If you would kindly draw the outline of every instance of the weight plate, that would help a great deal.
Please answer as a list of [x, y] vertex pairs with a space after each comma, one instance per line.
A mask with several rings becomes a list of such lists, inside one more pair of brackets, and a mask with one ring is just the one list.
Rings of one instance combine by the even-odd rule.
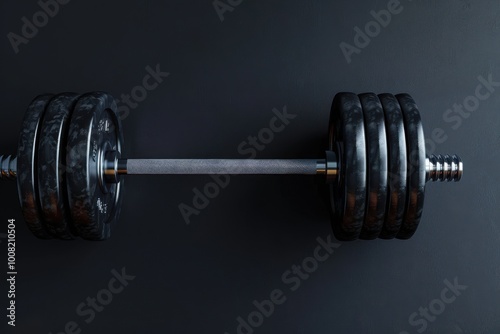
[[116, 104], [112, 96], [101, 92], [94, 92], [82, 96], [78, 99], [71, 118], [68, 140], [67, 163], [68, 169], [67, 178], [69, 201], [73, 223], [77, 232], [82, 238], [92, 240], [103, 240], [110, 237], [111, 230], [119, 215], [122, 198], [120, 190], [123, 186], [123, 181], [116, 184], [104, 184], [102, 181], [100, 168], [105, 152], [114, 150], [120, 154], [123, 141], [120, 121], [116, 114], [117, 110]]
[[358, 96], [352, 93], [339, 93], [334, 98], [330, 114], [329, 131], [329, 149], [337, 152], [337, 156], [341, 156], [340, 175], [336, 184], [330, 184], [330, 210], [332, 217], [332, 224], [335, 237], [340, 240], [353, 240], [359, 238], [363, 223], [366, 203], [366, 150], [364, 124], [362, 108]]
[[53, 96], [49, 94], [36, 97], [31, 103], [23, 119], [18, 145], [17, 158], [17, 184], [19, 197], [22, 213], [29, 229], [37, 237], [43, 239], [51, 239], [51, 236], [43, 225], [38, 194], [38, 183], [37, 179], [38, 175], [37, 166], [37, 148], [40, 135], [40, 129], [46, 107]]
[[359, 239], [370, 240], [378, 237], [383, 227], [386, 212], [387, 194], [388, 174], [387, 141], [383, 108], [377, 95], [372, 93], [358, 95], [363, 109], [366, 142], [367, 160], [367, 203], [363, 227]]
[[39, 144], [38, 145], [38, 185], [43, 221], [47, 229], [52, 235], [61, 239], [70, 240], [75, 239], [74, 232], [70, 230], [71, 226], [66, 185], [66, 153], [67, 137], [71, 112], [79, 95], [72, 93], [58, 94], [48, 103], [41, 127]]
[[389, 176], [388, 189], [388, 197], [385, 221], [382, 231], [378, 237], [385, 239], [391, 239], [396, 237], [400, 229], [404, 216], [406, 206], [407, 186], [407, 156], [405, 132], [402, 112], [398, 100], [391, 94], [380, 94], [379, 98], [384, 109], [388, 149], [388, 172]]
[[406, 209], [402, 226], [397, 236], [400, 239], [409, 239], [415, 232], [419, 224], [423, 209], [424, 197], [426, 178], [426, 171], [425, 167], [426, 163], [425, 140], [424, 134], [419, 111], [416, 104], [410, 95], [406, 94], [400, 94], [396, 96], [401, 107], [404, 120], [407, 146], [408, 180], [408, 189]]

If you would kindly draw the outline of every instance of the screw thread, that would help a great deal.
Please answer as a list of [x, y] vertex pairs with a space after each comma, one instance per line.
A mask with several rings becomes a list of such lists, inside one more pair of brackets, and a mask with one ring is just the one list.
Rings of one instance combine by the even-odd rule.
[[431, 180], [432, 181], [458, 181], [462, 178], [463, 172], [463, 163], [460, 157], [456, 155], [431, 155], [426, 158], [426, 171], [427, 181]]
[[17, 157], [15, 156], [7, 155], [9, 156], [0, 155], [0, 180], [13, 180], [16, 178], [17, 172]]

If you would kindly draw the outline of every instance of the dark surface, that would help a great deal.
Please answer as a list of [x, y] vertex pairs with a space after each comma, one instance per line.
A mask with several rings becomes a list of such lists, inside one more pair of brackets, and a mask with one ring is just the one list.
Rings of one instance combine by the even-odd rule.
[[[272, 108], [297, 116], [260, 151], [256, 150], [256, 158], [322, 158], [331, 101], [337, 91], [410, 92], [419, 105], [430, 153], [459, 153], [465, 162], [465, 175], [461, 183], [427, 185], [424, 211], [419, 229], [411, 240], [383, 240], [346, 242], [321, 251], [324, 260], [302, 279], [290, 272], [293, 265], [311, 265], [307, 260], [331, 233], [328, 210], [318, 196], [316, 183], [309, 177], [231, 176], [227, 186], [186, 224], [178, 208], [182, 202], [193, 207], [194, 188], [201, 189], [214, 180], [209, 177], [128, 177], [122, 215], [111, 239], [105, 242], [37, 240], [22, 221], [14, 182], [2, 182], [0, 222], [17, 218], [17, 328], [2, 323], [2, 333], [60, 333], [75, 320], [84, 333], [237, 333], [238, 317], [246, 318], [257, 309], [253, 302], [269, 299], [274, 288], [282, 290], [286, 298], [254, 333], [416, 333], [424, 328], [423, 321], [413, 326], [408, 319], [417, 311], [416, 322], [423, 319], [418, 308], [438, 307], [447, 283], [465, 285], [456, 295], [447, 290], [446, 298], [457, 297], [441, 313], [426, 321], [425, 333], [496, 333], [500, 331], [500, 246], [499, 199], [500, 87], [482, 88], [481, 94], [490, 93], [472, 112], [446, 112], [475, 93], [480, 77], [500, 82], [500, 7], [497, 1], [402, 2], [403, 10], [347, 64], [339, 43], [353, 44], [355, 29], [373, 20], [370, 11], [387, 8], [387, 2], [355, 1], [244, 1], [220, 21], [211, 1], [171, 1], [163, 2], [73, 1], [61, 7], [58, 14], [15, 54], [7, 37], [0, 43], [2, 95], [0, 153], [9, 154], [16, 150], [23, 113], [35, 95], [45, 92], [104, 90], [119, 98], [144, 82], [148, 66], [171, 74], [158, 77], [158, 84], [136, 108], [122, 109], [126, 156], [140, 158], [207, 158], [211, 157], [248, 158], [251, 152], [239, 153], [238, 146], [264, 129], [275, 115]], [[0, 28], [4, 35], [21, 32], [23, 15], [30, 18], [40, 9], [35, 0], [0, 4]], [[92, 319], [87, 306], [76, 311], [89, 298], [105, 297], [110, 281], [124, 269], [135, 278], [121, 283], [126, 286]], [[6, 240], [1, 238], [2, 260], [6, 261]], [[2, 294], [6, 299], [7, 285], [1, 283]]]

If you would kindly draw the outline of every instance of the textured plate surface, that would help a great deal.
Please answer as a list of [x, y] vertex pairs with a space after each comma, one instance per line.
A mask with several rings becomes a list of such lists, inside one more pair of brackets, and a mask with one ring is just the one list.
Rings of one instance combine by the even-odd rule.
[[330, 114], [329, 129], [329, 150], [338, 151], [337, 145], [342, 152], [338, 152], [341, 157], [340, 176], [337, 183], [330, 185], [330, 206], [332, 217], [333, 232], [338, 240], [353, 240], [359, 238], [365, 216], [366, 198], [366, 151], [364, 122], [362, 108], [358, 96], [352, 93], [340, 93], [335, 96]]
[[66, 153], [67, 137], [71, 113], [78, 95], [73, 93], [63, 93], [55, 96], [48, 104], [41, 127], [38, 149], [38, 185], [43, 221], [47, 229], [53, 236], [61, 239], [70, 240], [75, 237], [71, 230], [70, 216], [68, 210], [68, 199], [66, 185]]
[[113, 150], [121, 153], [122, 141], [122, 133], [120, 121], [116, 114], [116, 104], [110, 95], [100, 92], [93, 92], [80, 97], [76, 104], [71, 120], [68, 141], [67, 161], [68, 171], [67, 175], [69, 202], [73, 223], [78, 234], [83, 238], [90, 240], [104, 240], [110, 237], [112, 225], [117, 219], [120, 211], [121, 199], [120, 191], [123, 183], [104, 185], [100, 183], [100, 171], [98, 167], [106, 151]]
[[425, 161], [426, 163], [425, 139], [419, 111], [416, 104], [410, 95], [406, 94], [400, 94], [396, 96], [400, 104], [404, 119], [407, 147], [408, 179], [408, 191], [406, 209], [403, 223], [397, 237], [401, 239], [408, 239], [414, 234], [419, 224], [423, 209], [424, 197], [426, 178]]
[[364, 222], [361, 234], [360, 239], [370, 240], [378, 237], [382, 229], [386, 212], [388, 175], [387, 160], [387, 144], [385, 124], [383, 108], [377, 95], [372, 93], [367, 93], [359, 95], [360, 100], [363, 108], [367, 154], [367, 203]]
[[38, 184], [37, 179], [38, 175], [37, 166], [37, 148], [40, 135], [40, 129], [46, 107], [53, 96], [49, 94], [36, 97], [30, 104], [22, 122], [17, 155], [17, 181], [19, 198], [22, 212], [26, 223], [31, 232], [38, 238], [46, 239], [50, 239], [51, 235], [47, 231], [43, 225], [38, 194]]
[[391, 239], [396, 237], [400, 229], [403, 219], [406, 207], [407, 187], [407, 157], [406, 142], [403, 117], [399, 103], [393, 94], [380, 94], [379, 98], [384, 109], [386, 127], [388, 150], [388, 168], [389, 172], [388, 193], [388, 200], [385, 221], [383, 229], [379, 237], [385, 239]]

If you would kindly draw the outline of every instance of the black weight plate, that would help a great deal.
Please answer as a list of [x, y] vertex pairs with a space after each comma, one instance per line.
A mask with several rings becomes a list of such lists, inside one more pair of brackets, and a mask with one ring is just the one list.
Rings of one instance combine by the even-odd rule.
[[386, 212], [388, 175], [387, 141], [383, 108], [377, 95], [372, 93], [358, 95], [363, 109], [366, 145], [367, 157], [367, 203], [364, 222], [360, 238], [366, 240], [371, 240], [378, 237], [383, 227]]
[[36, 97], [31, 103], [23, 119], [18, 145], [17, 158], [17, 181], [19, 198], [22, 212], [24, 218], [30, 231], [37, 237], [43, 239], [50, 239], [52, 238], [43, 225], [38, 194], [38, 183], [37, 179], [38, 175], [37, 166], [37, 148], [40, 135], [40, 129], [46, 107], [53, 96], [49, 94]]
[[388, 170], [389, 174], [388, 191], [388, 199], [385, 222], [379, 237], [385, 239], [391, 239], [396, 237], [400, 229], [404, 216], [406, 206], [407, 186], [407, 154], [404, 124], [402, 112], [398, 100], [391, 94], [380, 94], [379, 98], [383, 107], [385, 116], [388, 151]]
[[407, 146], [408, 180], [408, 190], [406, 210], [402, 226], [397, 236], [400, 239], [409, 239], [415, 232], [419, 224], [423, 209], [424, 197], [426, 178], [426, 171], [425, 167], [426, 163], [425, 140], [424, 134], [419, 111], [416, 104], [410, 95], [406, 94], [400, 94], [396, 96], [401, 107], [404, 120]]
[[336, 151], [341, 158], [340, 173], [337, 183], [330, 185], [330, 210], [332, 217], [332, 225], [335, 236], [338, 240], [353, 240], [359, 238], [363, 223], [366, 204], [366, 150], [364, 124], [362, 108], [358, 96], [352, 93], [339, 93], [334, 98], [330, 114], [329, 131], [329, 149]]
[[104, 240], [110, 237], [111, 230], [118, 217], [122, 198], [120, 190], [123, 186], [122, 182], [115, 184], [102, 184], [99, 169], [105, 152], [114, 150], [120, 153], [123, 142], [121, 124], [116, 114], [117, 110], [116, 104], [112, 96], [101, 92], [93, 92], [82, 96], [78, 99], [71, 118], [68, 140], [68, 146], [66, 159], [67, 163], [67, 179], [69, 203], [73, 223], [78, 235], [85, 239], [92, 240]]
[[71, 230], [71, 227], [66, 184], [66, 153], [67, 137], [71, 113], [78, 96], [77, 94], [70, 93], [56, 95], [48, 104], [41, 127], [38, 149], [38, 188], [42, 213], [43, 221], [47, 229], [52, 235], [61, 239], [70, 240], [75, 238], [74, 234]]

